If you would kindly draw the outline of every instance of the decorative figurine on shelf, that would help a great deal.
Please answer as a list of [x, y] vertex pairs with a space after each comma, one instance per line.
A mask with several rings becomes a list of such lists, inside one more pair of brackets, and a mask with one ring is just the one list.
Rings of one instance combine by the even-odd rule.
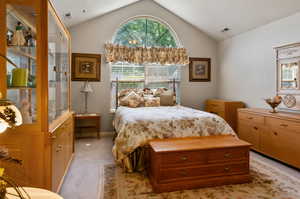
[[30, 103], [25, 99], [23, 99], [21, 103], [20, 111], [22, 115], [23, 119], [23, 122], [26, 123], [32, 123], [32, 117], [30, 115]]
[[26, 41], [26, 45], [30, 47], [33, 47], [34, 45], [34, 40], [32, 34], [31, 28], [27, 28], [29, 29], [26, 31], [25, 39]]
[[18, 22], [16, 28], [16, 29], [13, 36], [12, 41], [12, 45], [17, 46], [24, 46], [26, 42], [25, 37], [24, 39], [24, 35], [23, 33], [24, 27], [21, 22]]
[[13, 32], [9, 30], [7, 33], [7, 44], [8, 46], [12, 45]]
[[281, 103], [282, 99], [282, 97], [280, 96], [276, 96], [272, 98], [265, 99], [265, 102], [270, 105], [273, 110], [269, 112], [273, 113], [277, 113], [276, 108]]

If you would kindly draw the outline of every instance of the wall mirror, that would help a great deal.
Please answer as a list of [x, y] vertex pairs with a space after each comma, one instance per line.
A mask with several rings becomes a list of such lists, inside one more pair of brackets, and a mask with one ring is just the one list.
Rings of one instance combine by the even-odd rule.
[[288, 110], [300, 112], [300, 43], [296, 43], [275, 48], [276, 49], [277, 71], [277, 94], [283, 98], [283, 102], [280, 107], [280, 108]]
[[280, 63], [280, 74], [281, 72], [280, 85], [281, 89], [299, 89], [299, 62], [293, 62], [289, 63]]

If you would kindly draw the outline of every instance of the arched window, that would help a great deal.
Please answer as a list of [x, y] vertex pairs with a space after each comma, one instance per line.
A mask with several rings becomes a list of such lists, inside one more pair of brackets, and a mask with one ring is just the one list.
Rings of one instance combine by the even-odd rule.
[[[179, 87], [181, 78], [181, 67], [177, 65], [165, 65], [163, 66], [155, 64], [141, 64], [141, 65], [126, 63], [113, 63], [111, 66], [112, 96], [112, 102], [111, 107], [115, 108], [116, 82], [117, 78], [119, 83], [118, 85], [119, 90], [130, 88], [148, 88], [152, 89], [163, 88], [173, 89], [173, 80], [175, 79], [177, 102], [180, 103], [180, 91]], [[124, 24], [117, 30], [112, 43], [130, 47], [178, 47], [180, 46], [175, 33], [173, 32], [171, 28], [166, 25], [162, 22], [150, 17], [140, 17], [131, 20]]]
[[177, 47], [176, 41], [170, 29], [164, 24], [156, 20], [149, 18], [138, 18], [132, 20], [121, 26], [116, 35], [113, 43], [131, 47]]

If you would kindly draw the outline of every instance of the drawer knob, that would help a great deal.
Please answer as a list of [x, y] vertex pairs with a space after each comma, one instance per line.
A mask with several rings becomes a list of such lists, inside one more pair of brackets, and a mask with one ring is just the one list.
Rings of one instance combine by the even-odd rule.
[[252, 120], [254, 118], [252, 117], [248, 117], [249, 120]]
[[181, 157], [182, 162], [183, 161], [186, 161], [188, 159], [186, 158], [188, 157], [185, 156]]
[[229, 172], [230, 170], [230, 168], [229, 167], [225, 167], [224, 170], [225, 172]]
[[280, 126], [284, 127], [288, 127], [288, 125], [286, 124], [280, 124]]
[[182, 176], [187, 176], [187, 171], [185, 170], [183, 170], [178, 173]]
[[252, 127], [256, 130], [258, 130], [258, 127]]
[[58, 152], [62, 151], [63, 146], [62, 145], [58, 145], [56, 149], [56, 152]]
[[231, 157], [231, 153], [227, 153], [225, 154], [224, 155], [225, 158], [230, 158]]
[[273, 133], [276, 137], [278, 134], [277, 132], [273, 132]]

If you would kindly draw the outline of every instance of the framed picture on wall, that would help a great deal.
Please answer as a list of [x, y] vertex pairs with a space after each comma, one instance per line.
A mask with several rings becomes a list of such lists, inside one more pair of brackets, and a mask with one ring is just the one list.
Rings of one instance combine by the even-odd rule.
[[194, 58], [190, 57], [189, 62], [190, 60], [189, 69], [189, 81], [192, 82], [207, 82], [211, 81], [211, 59], [209, 58]]
[[101, 81], [101, 55], [99, 54], [90, 54], [76, 53], [72, 53], [72, 81]]

